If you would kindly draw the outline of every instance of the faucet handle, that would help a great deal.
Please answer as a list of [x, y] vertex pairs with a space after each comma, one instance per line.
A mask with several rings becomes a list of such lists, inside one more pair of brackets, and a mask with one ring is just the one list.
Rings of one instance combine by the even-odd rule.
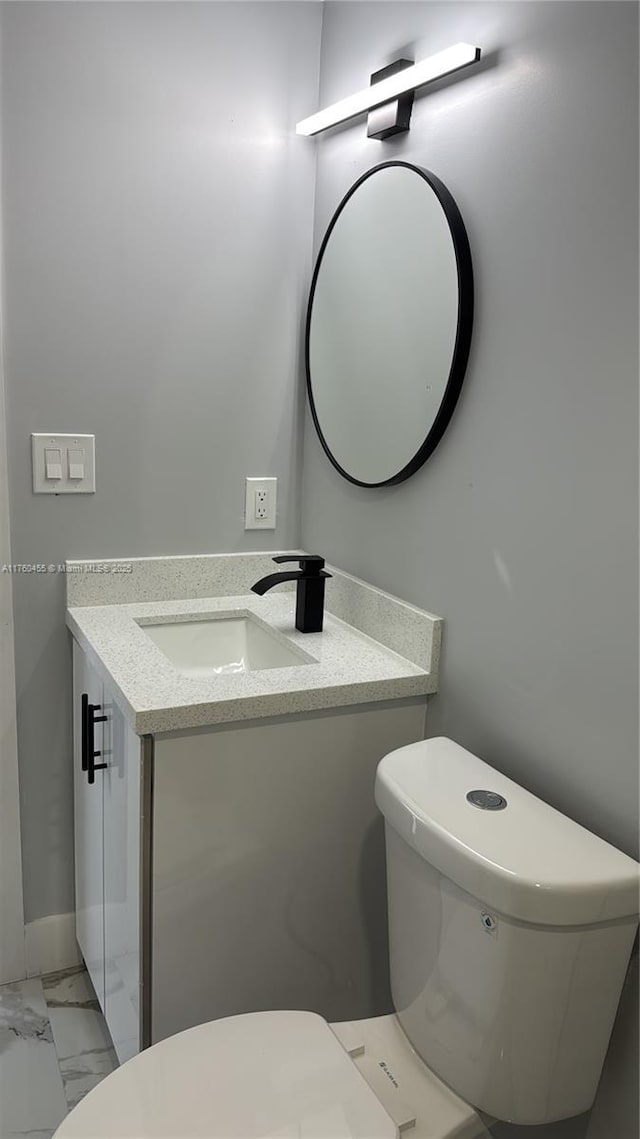
[[308, 576], [332, 576], [326, 573], [321, 573], [325, 564], [325, 559], [318, 555], [281, 555], [274, 556], [272, 560], [277, 563], [295, 562], [299, 563], [303, 575]]

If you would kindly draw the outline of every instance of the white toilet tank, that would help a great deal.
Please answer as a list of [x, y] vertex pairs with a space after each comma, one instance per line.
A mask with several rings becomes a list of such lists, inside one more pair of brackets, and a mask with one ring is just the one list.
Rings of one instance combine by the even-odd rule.
[[376, 777], [376, 803], [385, 817], [387, 861], [391, 986], [396, 1013], [409, 1039], [428, 1066], [468, 1103], [496, 1118], [519, 1124], [542, 1124], [588, 1111], [595, 1095], [637, 927], [640, 878], [637, 863], [528, 792], [450, 740], [439, 737], [396, 750], [381, 760]]

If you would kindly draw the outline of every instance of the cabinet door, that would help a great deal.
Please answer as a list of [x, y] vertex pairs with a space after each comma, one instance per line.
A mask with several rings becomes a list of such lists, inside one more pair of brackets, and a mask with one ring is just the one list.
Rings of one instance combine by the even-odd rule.
[[420, 699], [338, 709], [338, 714], [318, 713], [224, 725], [196, 732], [155, 738], [153, 777], [151, 1043], [207, 1020], [270, 1009], [312, 1009], [331, 1021], [374, 1017], [390, 1009], [383, 821], [373, 800], [377, 763], [387, 752], [424, 737], [425, 701]]
[[106, 720], [104, 724], [104, 758], [108, 765], [103, 773], [104, 895], [105, 1016], [119, 1061], [124, 1062], [140, 1050], [140, 936], [139, 929], [140, 893], [140, 738], [131, 731], [115, 701], [109, 685], [105, 683], [103, 690]]
[[[86, 754], [86, 742], [83, 738], [83, 695], [88, 704], [100, 708], [102, 704], [102, 682], [75, 641], [73, 645], [74, 739], [74, 817], [75, 841], [76, 937], [101, 1006], [104, 1007], [104, 938], [103, 915], [103, 801], [102, 772], [98, 770], [94, 783], [89, 784], [87, 771], [82, 769]], [[103, 724], [99, 720], [93, 727], [94, 750], [103, 751]]]

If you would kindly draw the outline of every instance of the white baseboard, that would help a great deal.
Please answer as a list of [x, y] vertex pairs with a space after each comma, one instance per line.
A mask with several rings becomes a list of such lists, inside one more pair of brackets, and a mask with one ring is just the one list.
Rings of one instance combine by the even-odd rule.
[[75, 936], [75, 913], [68, 913], [51, 915], [27, 924], [25, 928], [25, 953], [27, 977], [34, 977], [66, 969], [80, 964], [82, 960]]

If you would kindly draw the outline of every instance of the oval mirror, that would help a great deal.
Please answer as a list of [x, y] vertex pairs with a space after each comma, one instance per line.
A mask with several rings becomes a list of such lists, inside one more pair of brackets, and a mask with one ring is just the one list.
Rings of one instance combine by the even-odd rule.
[[311, 286], [306, 325], [306, 365], [309, 400], [316, 429], [329, 459], [344, 477], [361, 486], [382, 486], [401, 482], [415, 472], [432, 453], [447, 426], [460, 391], [469, 352], [473, 312], [473, 278], [469, 245], [461, 216], [451, 195], [435, 175], [403, 161], [390, 161], [372, 168], [351, 187], [334, 215], [320, 248]]

